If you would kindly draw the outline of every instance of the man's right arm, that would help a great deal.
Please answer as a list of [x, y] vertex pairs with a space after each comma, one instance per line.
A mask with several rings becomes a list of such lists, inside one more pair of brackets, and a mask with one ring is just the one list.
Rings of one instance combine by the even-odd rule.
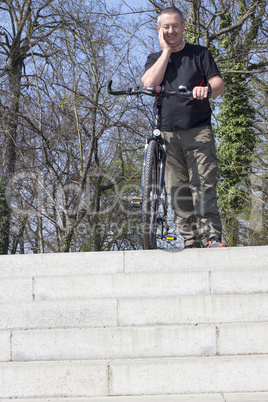
[[151, 87], [154, 86], [160, 86], [164, 78], [171, 52], [167, 50], [164, 50], [161, 55], [156, 61], [144, 74], [141, 79], [142, 82], [145, 88]]
[[160, 46], [162, 50], [162, 54], [160, 56], [156, 61], [144, 74], [141, 80], [145, 88], [156, 86], [160, 86], [163, 80], [172, 51], [171, 47], [170, 47], [165, 39], [163, 29], [159, 27], [159, 40]]

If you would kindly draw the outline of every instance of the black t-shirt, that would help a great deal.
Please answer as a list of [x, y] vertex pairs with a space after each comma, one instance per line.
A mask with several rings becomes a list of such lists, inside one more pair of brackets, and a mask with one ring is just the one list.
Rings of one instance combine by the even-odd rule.
[[[196, 86], [206, 86], [208, 79], [216, 75], [221, 75], [212, 56], [207, 48], [199, 45], [193, 45], [186, 43], [184, 48], [180, 51], [171, 54], [163, 81], [160, 85], [164, 85], [166, 90], [177, 90], [180, 85], [185, 85], [190, 91]], [[201, 101], [196, 99], [190, 100], [182, 96], [172, 96], [168, 99], [164, 97], [162, 107], [162, 119], [161, 126], [162, 130], [171, 131], [179, 129], [186, 129], [203, 125], [211, 125], [211, 110], [209, 100], [206, 98]], [[147, 59], [145, 67], [145, 71], [151, 67], [161, 55], [162, 51], [161, 52], [150, 54]]]

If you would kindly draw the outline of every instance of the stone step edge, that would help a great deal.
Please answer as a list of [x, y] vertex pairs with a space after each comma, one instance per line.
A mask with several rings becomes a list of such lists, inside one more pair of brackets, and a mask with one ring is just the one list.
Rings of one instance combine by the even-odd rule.
[[[168, 355], [164, 356], [126, 357], [113, 357], [107, 358], [99, 357], [101, 358], [95, 357], [82, 359], [81, 357], [79, 358], [53, 359], [20, 360], [16, 360], [0, 361], [0, 368], [6, 365], [10, 365], [10, 367], [13, 365], [38, 365], [39, 367], [43, 364], [65, 364], [88, 363], [92, 362], [107, 363], [120, 362], [128, 361], [131, 363], [137, 363], [142, 365], [143, 361], [146, 363], [154, 363], [153, 360], [161, 361], [168, 360], [173, 361], [177, 360], [190, 359], [216, 359], [214, 358], [223, 359], [232, 359], [241, 358], [241, 359], [249, 357], [254, 358], [267, 358], [267, 352], [262, 353], [238, 354], [221, 354], [187, 355]], [[267, 393], [268, 391], [268, 385], [267, 387]], [[1, 397], [0, 400], [2, 402]]]
[[268, 264], [268, 246], [254, 246], [248, 247], [213, 249], [167, 250], [156, 250], [114, 251], [83, 253], [34, 254], [7, 256], [0, 256], [0, 263], [1, 267], [0, 274], [1, 277], [12, 276], [18, 272], [24, 272], [28, 275], [33, 272], [37, 272], [41, 275], [60, 273], [61, 274], [96, 273], [135, 272], [172, 271], [191, 270], [211, 270], [215, 271], [221, 269], [229, 270], [246, 269], [250, 268], [254, 269], [267, 268]]
[[156, 395], [152, 396], [148, 395], [140, 396], [122, 396], [116, 397], [112, 396], [100, 397], [83, 397], [73, 398], [65, 397], [61, 398], [57, 397], [53, 398], [23, 398], [1, 399], [1, 402], [268, 402], [268, 392], [256, 392], [242, 393], [238, 392], [236, 393], [220, 393], [198, 394], [188, 394], [166, 395]]

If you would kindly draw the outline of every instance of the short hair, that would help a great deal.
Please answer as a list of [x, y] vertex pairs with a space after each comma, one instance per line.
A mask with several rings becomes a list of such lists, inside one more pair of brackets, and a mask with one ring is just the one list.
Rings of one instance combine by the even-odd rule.
[[161, 10], [158, 16], [157, 21], [158, 25], [160, 25], [160, 19], [161, 15], [166, 14], [173, 14], [175, 13], [179, 15], [181, 19], [182, 22], [184, 22], [184, 17], [182, 12], [181, 11], [181, 10], [174, 6], [170, 6], [172, 7], [168, 7]]

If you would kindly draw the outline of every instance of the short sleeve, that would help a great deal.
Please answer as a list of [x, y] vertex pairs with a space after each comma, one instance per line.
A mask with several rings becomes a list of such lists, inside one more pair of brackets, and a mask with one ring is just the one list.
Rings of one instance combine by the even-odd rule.
[[155, 63], [160, 56], [161, 54], [161, 52], [157, 52], [159, 53], [153, 53], [148, 56], [147, 59], [145, 66], [145, 72]]
[[217, 75], [221, 76], [220, 72], [215, 61], [210, 52], [208, 49], [204, 48], [204, 51], [201, 58], [202, 69], [205, 77], [206, 77], [207, 80], [212, 77]]

